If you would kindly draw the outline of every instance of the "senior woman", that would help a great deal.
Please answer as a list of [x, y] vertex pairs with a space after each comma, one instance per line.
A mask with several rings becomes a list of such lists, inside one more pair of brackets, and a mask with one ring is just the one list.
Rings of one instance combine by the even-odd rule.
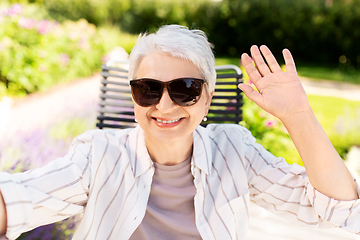
[[8, 238], [13, 239], [23, 232], [38, 226], [61, 220], [75, 214], [83, 214], [82, 220], [77, 229], [73, 239], [246, 239], [249, 213], [248, 208], [250, 200], [291, 221], [305, 226], [340, 227], [353, 232], [360, 232], [360, 203], [358, 199], [359, 188], [328, 139], [313, 113], [297, 75], [293, 59], [288, 49], [283, 51], [287, 72], [282, 70], [267, 46], [251, 47], [252, 60], [247, 54], [243, 54], [241, 60], [251, 80], [258, 91], [243, 83], [239, 86], [250, 99], [282, 121], [290, 134], [303, 160], [305, 167], [287, 164], [282, 158], [276, 158], [256, 143], [249, 131], [238, 125], [220, 124], [210, 124], [206, 129], [198, 125], [208, 112], [215, 85], [214, 57], [205, 34], [199, 30], [190, 30], [183, 26], [171, 25], [160, 28], [156, 34], [143, 34], [131, 53], [129, 78], [135, 104], [135, 115], [139, 126], [133, 129], [119, 130], [91, 130], [75, 139], [67, 155], [54, 161], [42, 168], [19, 174], [12, 175], [5, 173], [0, 173], [0, 187], [3, 198], [1, 228]]

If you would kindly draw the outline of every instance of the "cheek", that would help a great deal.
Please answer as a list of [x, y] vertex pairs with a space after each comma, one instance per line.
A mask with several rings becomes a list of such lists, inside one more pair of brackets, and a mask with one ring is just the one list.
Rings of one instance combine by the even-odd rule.
[[135, 118], [139, 121], [137, 122], [142, 121], [140, 120], [146, 118], [146, 117], [148, 109], [143, 107], [141, 107], [135, 104], [134, 107], [134, 112]]
[[201, 122], [204, 117], [207, 114], [208, 110], [207, 98], [205, 98], [201, 100], [196, 104], [197, 106], [192, 109], [190, 114], [194, 117], [192, 118], [199, 120]]

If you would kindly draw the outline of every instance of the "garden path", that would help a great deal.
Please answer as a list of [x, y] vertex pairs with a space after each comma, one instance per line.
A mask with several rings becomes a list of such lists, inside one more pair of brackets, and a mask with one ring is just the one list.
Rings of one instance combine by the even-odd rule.
[[[0, 141], [13, 134], [19, 130], [23, 133], [27, 129], [37, 128], [48, 125], [55, 119], [61, 119], [66, 111], [71, 106], [72, 112], [77, 111], [81, 111], [86, 107], [97, 108], [96, 102], [98, 98], [101, 75], [96, 74], [94, 76], [56, 87], [44, 93], [33, 94], [25, 99], [15, 101], [10, 109], [11, 101], [8, 99], [0, 104], [0, 114], [2, 120], [0, 130]], [[253, 204], [251, 204], [250, 230], [248, 240], [255, 240], [263, 239], [272, 240], [326, 240], [360, 240], [360, 236], [348, 233], [339, 229], [333, 229], [325, 231], [321, 230], [304, 228], [296, 226], [284, 220]], [[320, 95], [340, 97], [357, 101], [360, 101], [360, 86], [350, 84], [336, 83], [328, 81], [311, 81], [311, 79], [303, 78], [301, 80], [307, 93]]]
[[338, 82], [326, 80], [313, 80], [309, 78], [301, 77], [300, 78], [302, 83], [307, 94], [315, 95], [330, 96], [342, 98], [354, 101], [360, 101], [360, 85], [353, 84], [349, 83]]

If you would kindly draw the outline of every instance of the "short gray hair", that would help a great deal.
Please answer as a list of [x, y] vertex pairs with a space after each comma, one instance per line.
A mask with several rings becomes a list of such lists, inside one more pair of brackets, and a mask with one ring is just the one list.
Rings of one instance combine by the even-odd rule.
[[199, 69], [200, 73], [208, 85], [208, 95], [215, 87], [216, 80], [215, 59], [212, 50], [212, 44], [208, 42], [208, 40], [204, 32], [196, 29], [190, 30], [187, 27], [178, 25], [164, 25], [156, 33], [148, 34], [149, 33], [140, 34], [138, 41], [134, 48], [132, 50], [129, 60], [130, 65], [129, 68], [129, 79], [133, 79], [136, 78], [138, 68], [143, 58], [152, 53], [163, 53], [172, 55], [172, 56], [187, 60], [193, 63]]

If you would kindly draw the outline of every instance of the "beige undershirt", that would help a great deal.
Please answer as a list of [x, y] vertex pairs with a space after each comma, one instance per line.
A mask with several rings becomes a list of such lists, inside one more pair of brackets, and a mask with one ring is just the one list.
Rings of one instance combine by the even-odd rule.
[[194, 198], [196, 191], [193, 181], [193, 177], [190, 168], [190, 157], [186, 160], [179, 164], [171, 166], [162, 165], [155, 162], [155, 170], [149, 199], [145, 216], [142, 222], [130, 238], [132, 240], [147, 240], [154, 239], [158, 240], [195, 239], [201, 239], [195, 223]]

